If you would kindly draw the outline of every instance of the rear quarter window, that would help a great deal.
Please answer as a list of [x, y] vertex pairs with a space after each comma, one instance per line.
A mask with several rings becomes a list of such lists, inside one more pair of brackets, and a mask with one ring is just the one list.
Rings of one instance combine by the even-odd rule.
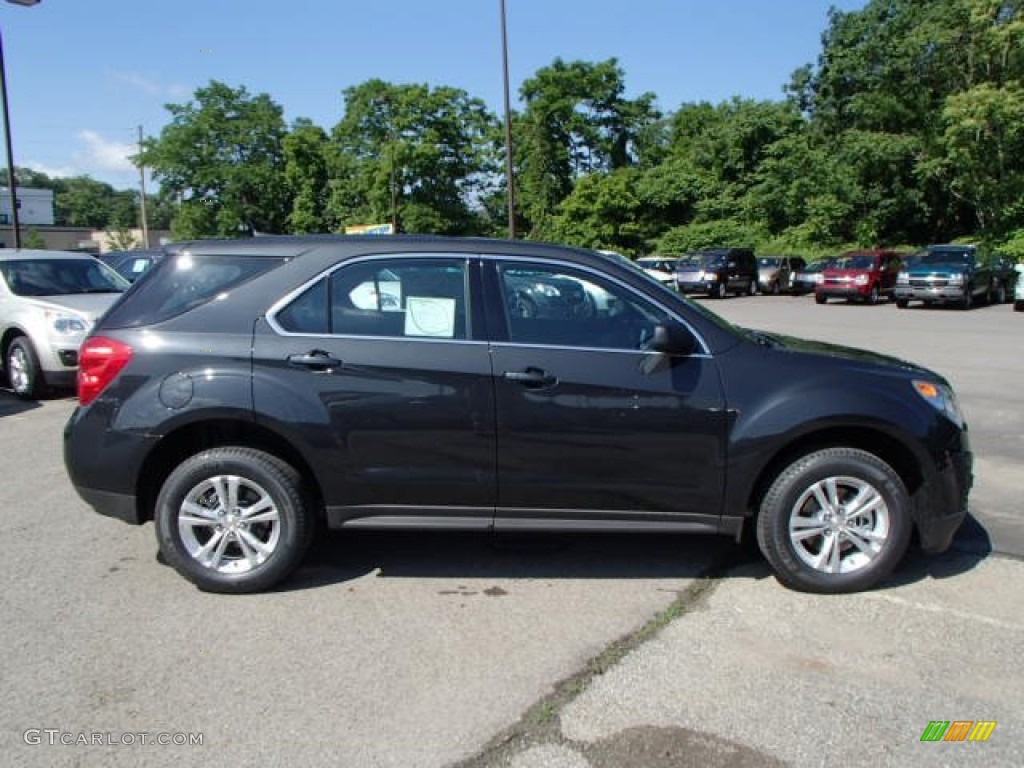
[[114, 328], [134, 327], [158, 323], [185, 313], [209, 302], [217, 296], [277, 267], [284, 263], [284, 258], [237, 255], [194, 255], [183, 253], [163, 259], [151, 269], [145, 280], [138, 281], [111, 310], [103, 322], [103, 327]]

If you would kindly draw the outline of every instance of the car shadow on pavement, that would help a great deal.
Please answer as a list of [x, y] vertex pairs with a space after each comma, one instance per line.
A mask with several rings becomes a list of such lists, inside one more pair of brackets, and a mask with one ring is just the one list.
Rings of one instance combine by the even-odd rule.
[[937, 580], [953, 578], [974, 569], [993, 553], [993, 546], [988, 532], [981, 522], [970, 513], [958, 530], [950, 550], [937, 555], [931, 555], [924, 552], [915, 544], [891, 578], [879, 588], [892, 588], [930, 579]]
[[284, 591], [299, 590], [349, 581], [376, 572], [378, 578], [440, 578], [465, 579], [526, 578], [580, 579], [601, 578], [632, 579], [667, 578], [691, 578], [743, 562], [749, 556], [729, 539], [709, 536], [618, 534], [502, 534], [435, 532], [328, 532], [321, 532], [297, 573], [279, 588]]
[[[481, 533], [364, 531], [321, 531], [298, 571], [275, 591], [296, 591], [347, 582], [374, 573], [379, 578], [448, 578], [461, 580], [510, 578], [583, 579], [609, 578], [622, 579], [692, 578], [710, 575], [760, 579], [773, 577], [769, 566], [750, 544], [739, 545], [724, 537], [694, 535]], [[971, 570], [993, 552], [987, 530], [970, 514], [959, 530], [950, 551], [939, 555], [926, 555], [915, 544], [893, 575], [877, 588], [893, 588], [928, 579], [949, 579]]]
[[26, 412], [40, 407], [40, 402], [33, 400], [24, 400], [20, 399], [11, 392], [0, 389], [0, 418]]

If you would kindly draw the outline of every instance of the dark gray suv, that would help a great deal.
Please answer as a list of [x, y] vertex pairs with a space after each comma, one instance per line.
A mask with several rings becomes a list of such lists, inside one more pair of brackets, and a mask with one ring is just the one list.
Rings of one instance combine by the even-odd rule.
[[77, 492], [100, 513], [138, 524], [153, 520], [164, 559], [204, 590], [246, 592], [271, 587], [298, 566], [318, 525], [347, 529], [419, 528], [506, 531], [700, 532], [753, 537], [783, 583], [799, 589], [836, 593], [868, 588], [887, 576], [901, 559], [915, 529], [925, 551], [942, 551], [964, 518], [972, 466], [966, 426], [950, 386], [935, 372], [873, 353], [739, 329], [614, 256], [538, 243], [414, 237], [265, 237], [175, 246], [110, 309], [81, 347], [78, 406], [65, 429], [65, 462]]
[[727, 294], [754, 295], [758, 289], [758, 267], [753, 251], [747, 248], [711, 248], [683, 256], [676, 262], [675, 281], [677, 290], [683, 294], [702, 293], [714, 298], [725, 298]]

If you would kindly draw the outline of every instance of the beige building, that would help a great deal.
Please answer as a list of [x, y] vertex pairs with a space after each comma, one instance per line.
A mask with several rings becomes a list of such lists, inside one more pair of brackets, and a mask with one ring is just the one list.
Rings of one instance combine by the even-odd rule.
[[[56, 250], [83, 251], [94, 253], [102, 253], [118, 249], [111, 241], [111, 234], [103, 230], [95, 230], [85, 227], [32, 226], [20, 221], [22, 243], [24, 247], [29, 232], [38, 233], [42, 238], [46, 250]], [[149, 232], [150, 247], [157, 247], [170, 241], [170, 232], [166, 230], [151, 230]], [[0, 247], [13, 247], [14, 243], [13, 231], [11, 225], [0, 225]], [[141, 229], [132, 229], [126, 231], [134, 242], [134, 248], [144, 248]], [[19, 201], [21, 192], [19, 187]]]

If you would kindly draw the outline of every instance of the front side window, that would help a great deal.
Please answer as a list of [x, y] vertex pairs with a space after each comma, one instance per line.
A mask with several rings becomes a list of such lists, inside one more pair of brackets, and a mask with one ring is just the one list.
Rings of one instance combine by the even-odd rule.
[[466, 261], [453, 258], [429, 259], [403, 258], [359, 262], [339, 269], [315, 283], [276, 314], [276, 321], [286, 332], [301, 333], [412, 338], [468, 339], [467, 308]]
[[499, 283], [503, 298], [510, 342], [516, 343], [626, 350], [640, 350], [652, 337], [656, 326], [670, 322], [665, 311], [622, 286], [586, 272], [556, 266], [515, 263], [505, 263], [498, 266]]

